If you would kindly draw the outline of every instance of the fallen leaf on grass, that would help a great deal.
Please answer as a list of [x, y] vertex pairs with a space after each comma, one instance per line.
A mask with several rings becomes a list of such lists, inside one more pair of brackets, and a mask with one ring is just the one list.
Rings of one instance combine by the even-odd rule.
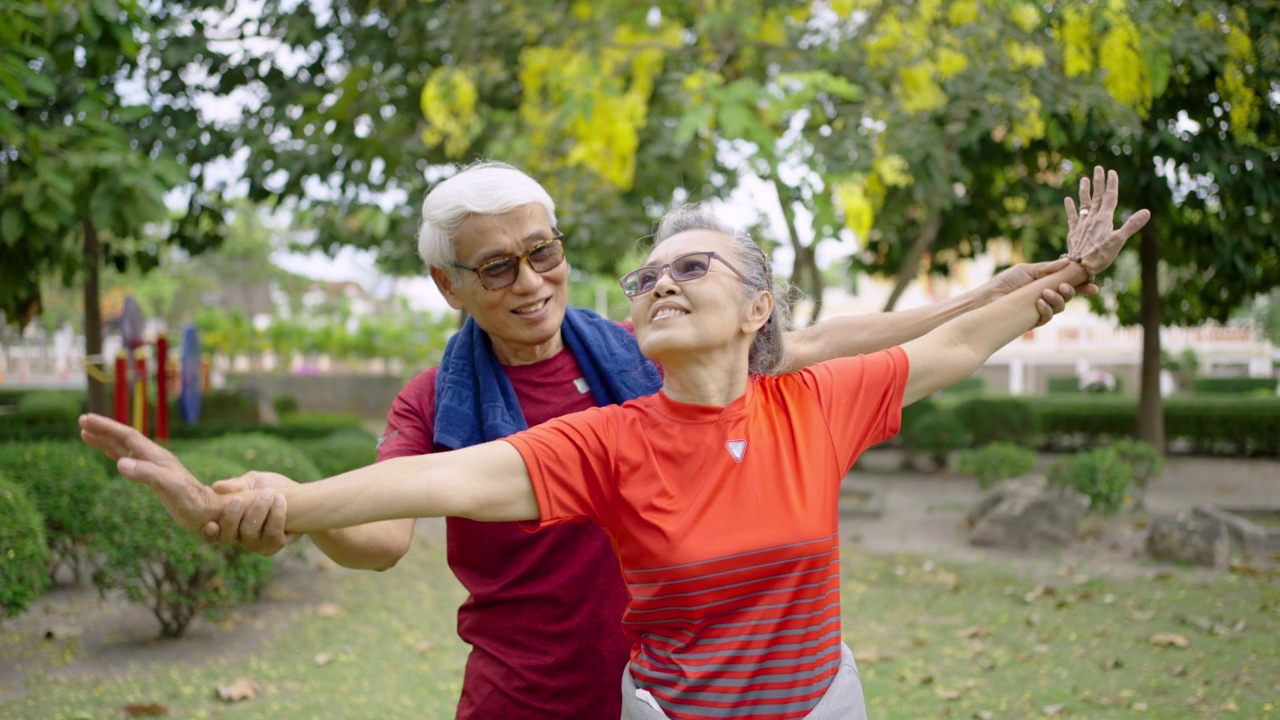
[[976, 720], [992, 720], [995, 714], [990, 711], [986, 710], [979, 710], [973, 713], [973, 718]]
[[1234, 573], [1250, 575], [1251, 576], [1260, 576], [1264, 574], [1263, 570], [1257, 566], [1251, 565], [1239, 560], [1232, 560], [1229, 564], [1229, 570]]
[[170, 709], [166, 706], [158, 704], [143, 704], [131, 703], [123, 707], [121, 711], [122, 716], [127, 718], [153, 716], [166, 716], [170, 714]]
[[322, 667], [330, 663], [333, 659], [333, 653], [321, 653], [316, 655], [313, 660], [316, 666]]
[[1157, 570], [1150, 571], [1147, 575], [1147, 580], [1167, 580], [1176, 577], [1176, 573], [1174, 571], [1165, 569]]
[[341, 614], [342, 608], [336, 604], [327, 602], [320, 605], [316, 608], [316, 614], [320, 617], [333, 617]]
[[1032, 590], [1027, 593], [1024, 597], [1024, 601], [1030, 603], [1042, 596], [1055, 596], [1057, 592], [1056, 588], [1051, 585], [1042, 584], [1037, 586]]
[[1060, 704], [1047, 705], [1042, 708], [1042, 713], [1046, 716], [1057, 716], [1062, 714], [1066, 706], [1060, 703]]
[[939, 699], [946, 700], [954, 700], [959, 698], [962, 694], [960, 691], [947, 689], [938, 686], [935, 690], [935, 694]]
[[1232, 699], [1229, 699], [1220, 705], [1219, 710], [1225, 712], [1233, 712], [1231, 713], [1239, 712], [1240, 708], [1238, 704]]
[[854, 653], [855, 662], [859, 665], [868, 665], [895, 659], [892, 654], [883, 654], [872, 649], [867, 651], [860, 651]]
[[216, 695], [219, 700], [228, 703], [232, 703], [244, 700], [255, 700], [261, 690], [261, 684], [252, 678], [242, 677], [235, 680], [230, 686], [217, 686]]
[[1186, 648], [1190, 645], [1187, 638], [1181, 634], [1169, 632], [1157, 632], [1150, 636], [1148, 640], [1152, 644], [1161, 647], [1169, 647]]
[[1148, 710], [1148, 704], [1144, 702], [1136, 701], [1129, 705], [1131, 709], [1138, 712], [1144, 712]]
[[1124, 666], [1124, 661], [1120, 658], [1110, 658], [1103, 662], [1102, 666], [1105, 671], [1121, 668]]
[[1155, 615], [1155, 611], [1148, 611], [1130, 610], [1128, 613], [1130, 619], [1141, 622], [1152, 619]]
[[986, 638], [989, 633], [985, 628], [978, 626], [971, 626], [958, 630], [954, 633], [956, 637], [964, 639], [971, 638]]
[[432, 651], [434, 648], [434, 644], [429, 640], [424, 640], [415, 644], [413, 649], [420, 654], [425, 654]]

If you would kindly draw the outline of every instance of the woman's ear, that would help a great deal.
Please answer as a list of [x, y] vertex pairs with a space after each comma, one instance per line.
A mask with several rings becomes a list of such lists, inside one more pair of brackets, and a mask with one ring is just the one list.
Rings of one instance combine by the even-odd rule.
[[774, 303], [772, 295], [769, 291], [761, 291], [750, 303], [742, 328], [747, 334], [761, 331], [769, 321], [772, 314]]

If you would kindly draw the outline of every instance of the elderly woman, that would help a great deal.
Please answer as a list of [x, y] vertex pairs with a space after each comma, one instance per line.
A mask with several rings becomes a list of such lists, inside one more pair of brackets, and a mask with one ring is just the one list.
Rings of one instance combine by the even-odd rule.
[[[911, 342], [876, 354], [828, 361], [790, 375], [770, 376], [781, 360], [785, 311], [775, 300], [766, 257], [752, 241], [697, 210], [683, 210], [662, 220], [647, 264], [622, 279], [641, 351], [665, 370], [661, 392], [625, 403], [564, 416], [502, 439], [446, 453], [393, 459], [310, 485], [286, 487], [289, 532], [309, 532], [394, 518], [456, 515], [482, 521], [529, 521], [530, 530], [588, 518], [605, 529], [621, 566], [631, 600], [622, 624], [635, 643], [623, 680], [623, 718], [865, 718], [861, 684], [840, 627], [837, 505], [840, 482], [862, 450], [895, 434], [902, 406], [972, 374], [993, 352], [1037, 324], [1040, 293], [1061, 283], [1078, 285], [1109, 265], [1123, 244], [1150, 216], [1143, 210], [1113, 231], [1118, 179], [1097, 169], [1094, 184], [1104, 191], [1091, 196], [1087, 179], [1081, 183], [1081, 218], [1067, 199], [1070, 254], [1051, 275]], [[149, 485], [181, 526], [193, 530], [218, 517], [229, 498], [201, 485], [168, 453], [131, 429], [101, 417], [87, 416], [81, 421], [83, 439], [118, 459], [121, 473]]]

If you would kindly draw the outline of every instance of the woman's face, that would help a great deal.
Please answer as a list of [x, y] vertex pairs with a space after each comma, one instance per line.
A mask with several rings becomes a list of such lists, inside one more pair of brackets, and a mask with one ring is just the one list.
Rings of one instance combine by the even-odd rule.
[[740, 349], [737, 344], [744, 341], [748, 348], [755, 331], [768, 316], [768, 303], [760, 316], [760, 302], [748, 303], [742, 279], [726, 262], [740, 270], [741, 264], [728, 236], [712, 230], [694, 230], [675, 235], [656, 246], [647, 259], [645, 266], [663, 266], [688, 253], [713, 251], [718, 256], [710, 261], [705, 275], [681, 282], [673, 279], [669, 268], [660, 272], [653, 287], [632, 297], [632, 318], [642, 353], [669, 368], [682, 358], [706, 358], [708, 353], [725, 349]]

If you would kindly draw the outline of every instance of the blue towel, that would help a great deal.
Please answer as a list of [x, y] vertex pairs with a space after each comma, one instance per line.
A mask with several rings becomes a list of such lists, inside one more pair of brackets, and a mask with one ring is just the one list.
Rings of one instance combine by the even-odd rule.
[[[434, 443], [456, 449], [505, 437], [528, 427], [509, 379], [493, 353], [489, 339], [471, 317], [448, 343], [436, 377]], [[598, 405], [616, 404], [657, 392], [663, 382], [655, 366], [641, 354], [637, 341], [627, 329], [590, 311], [569, 307], [562, 325], [562, 336], [567, 349], [573, 354]]]

